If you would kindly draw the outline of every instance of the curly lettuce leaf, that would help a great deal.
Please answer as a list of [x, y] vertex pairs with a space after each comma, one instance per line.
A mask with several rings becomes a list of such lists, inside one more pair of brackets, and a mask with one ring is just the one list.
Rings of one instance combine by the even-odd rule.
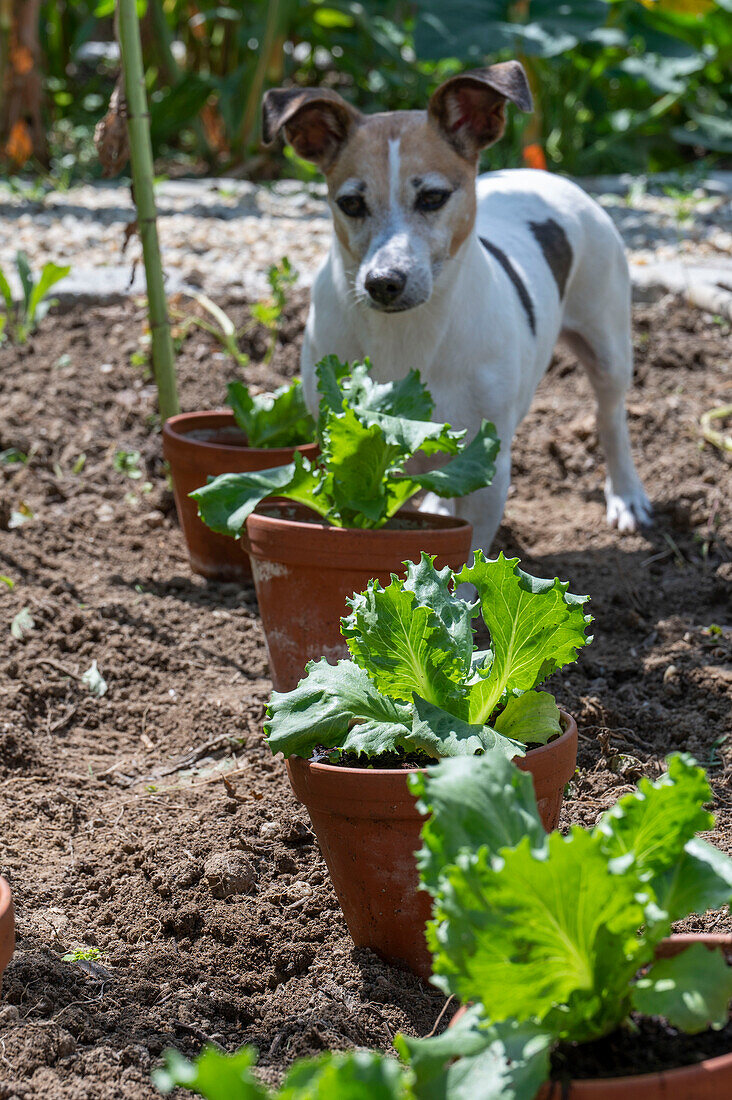
[[388, 443], [379, 427], [365, 425], [350, 407], [338, 416], [329, 416], [326, 430], [321, 437], [322, 461], [324, 476], [323, 494], [330, 499], [332, 517], [339, 525], [360, 528], [378, 526], [386, 520], [389, 501], [387, 479], [388, 472], [400, 456], [399, 448]]
[[236, 422], [245, 434], [249, 447], [268, 448], [296, 446], [313, 441], [315, 433], [315, 423], [306, 406], [300, 379], [288, 385], [282, 386], [270, 394], [252, 395], [246, 385], [240, 381], [230, 382], [227, 387], [227, 402], [232, 409]]
[[729, 1006], [732, 999], [732, 970], [722, 950], [712, 949], [698, 943], [690, 946], [675, 956], [654, 962], [646, 973], [635, 984], [633, 991], [633, 1007], [644, 1015], [663, 1017], [672, 1026], [690, 1035], [711, 1028], [719, 1030], [726, 1026], [729, 1018]]
[[409, 1087], [407, 1074], [397, 1061], [374, 1051], [361, 1050], [345, 1053], [327, 1052], [318, 1058], [300, 1061], [293, 1066], [287, 1074], [281, 1088], [276, 1094], [276, 1100], [406, 1100], [413, 1095]]
[[403, 585], [406, 591], [414, 593], [417, 604], [431, 608], [443, 624], [453, 644], [456, 656], [466, 676], [470, 674], [472, 668], [473, 638], [472, 620], [478, 615], [478, 604], [473, 605], [457, 597], [451, 589], [452, 571], [447, 565], [439, 571], [434, 568], [434, 557], [422, 551], [419, 563], [405, 562], [406, 573]]
[[462, 852], [474, 852], [484, 847], [495, 857], [501, 849], [514, 847], [526, 836], [534, 849], [543, 850], [546, 845], [546, 836], [537, 808], [531, 776], [515, 767], [503, 754], [492, 753], [479, 758], [459, 757], [428, 769], [426, 774], [416, 773], [407, 778], [409, 787], [418, 800], [418, 810], [427, 817], [422, 829], [423, 846], [416, 856], [422, 885], [434, 895], [438, 890], [443, 869], [454, 863]]
[[457, 583], [473, 583], [478, 591], [482, 615], [491, 635], [492, 663], [478, 672], [478, 678], [469, 691], [469, 721], [480, 724], [488, 722], [493, 712], [508, 692], [531, 690], [558, 669], [577, 659], [577, 650], [589, 642], [585, 629], [591, 619], [583, 609], [588, 597], [570, 594], [566, 582], [535, 578], [518, 568], [518, 558], [506, 559], [502, 552], [496, 560], [487, 560], [481, 550], [475, 551], [473, 564], [465, 566], [455, 579]]
[[250, 1069], [256, 1063], [256, 1050], [252, 1047], [243, 1047], [230, 1056], [214, 1046], [207, 1046], [194, 1062], [187, 1061], [178, 1051], [170, 1049], [164, 1052], [165, 1067], [152, 1071], [153, 1083], [164, 1093], [170, 1092], [177, 1086], [198, 1094], [208, 1100], [268, 1100], [270, 1093], [254, 1076]]
[[467, 718], [467, 711], [461, 704], [464, 694], [461, 683], [465, 654], [455, 648], [454, 637], [441, 617], [429, 606], [419, 603], [415, 593], [409, 589], [393, 574], [391, 582], [385, 589], [377, 580], [370, 581], [366, 589], [349, 600], [352, 611], [342, 622], [341, 632], [355, 661], [367, 672], [378, 689], [392, 698], [410, 702], [414, 693], [436, 706], [451, 710], [459, 716]]
[[503, 849], [497, 862], [487, 847], [472, 855], [462, 852], [441, 877], [427, 939], [433, 953], [434, 983], [463, 1000], [481, 1000], [493, 1021], [533, 1019], [555, 1037], [582, 1041], [607, 1033], [620, 1023], [629, 1010], [631, 981], [640, 965], [652, 958], [652, 947], [636, 934], [644, 919], [644, 910], [637, 897], [639, 882], [633, 874], [613, 874], [597, 839], [576, 826], [566, 838], [556, 832], [548, 836], [545, 850], [535, 851], [528, 836], [512, 849]]
[[305, 505], [325, 518], [329, 514], [329, 504], [321, 492], [321, 481], [317, 466], [297, 451], [291, 464], [271, 469], [246, 473], [232, 473], [220, 475], [188, 495], [197, 502], [199, 518], [216, 533], [240, 537], [247, 519], [261, 501], [270, 496], [282, 496]]
[[686, 845], [696, 833], [713, 828], [714, 818], [703, 806], [712, 799], [712, 792], [703, 769], [687, 754], [675, 753], [668, 758], [666, 771], [655, 782], [642, 777], [635, 790], [621, 797], [614, 806], [602, 815], [594, 830], [608, 859], [619, 860], [624, 865], [632, 861], [636, 873], [645, 880], [652, 880], [654, 876], [668, 872], [680, 858]]
[[342, 660], [333, 666], [323, 657], [307, 666], [305, 676], [294, 690], [286, 693], [272, 692], [264, 727], [266, 739], [273, 754], [282, 751], [286, 757], [296, 755], [308, 759], [317, 745], [338, 750], [376, 755], [408, 747], [413, 721], [413, 710], [380, 694], [366, 673], [351, 661]]
[[393, 1059], [373, 1051], [356, 1051], [348, 1053], [327, 1052], [318, 1058], [299, 1061], [289, 1070], [281, 1087], [276, 1093], [272, 1093], [254, 1077], [250, 1068], [256, 1061], [256, 1050], [245, 1046], [232, 1055], [208, 1045], [195, 1061], [189, 1061], [173, 1050], [165, 1051], [165, 1068], [153, 1071], [153, 1081], [162, 1092], [171, 1092], [177, 1085], [210, 1100], [409, 1100], [413, 1095], [410, 1088], [410, 1074]]
[[562, 733], [559, 709], [553, 696], [546, 692], [528, 691], [519, 695], [509, 697], [505, 707], [493, 721], [493, 728], [502, 735], [524, 744], [531, 743], [542, 745]]
[[531, 1023], [521, 1024], [511, 1021], [489, 1026], [481, 1020], [482, 1006], [473, 1006], [450, 1029], [435, 1038], [417, 1039], [400, 1034], [394, 1039], [397, 1050], [410, 1065], [414, 1075], [414, 1091], [419, 1100], [534, 1100], [541, 1085], [549, 1077], [549, 1055], [552, 1038]]
[[[492, 422], [483, 419], [480, 428], [469, 444], [460, 450], [455, 457], [440, 468], [421, 475], [412, 475], [411, 479], [419, 489], [434, 492], [437, 496], [447, 498], [461, 497], [490, 485], [495, 474], [495, 461], [501, 445]], [[440, 437], [437, 441], [426, 442], [421, 448], [427, 455], [447, 450]]]
[[652, 885], [658, 906], [667, 913], [669, 922], [681, 921], [691, 914], [700, 914], [732, 904], [732, 859], [708, 842], [695, 837], [687, 843], [682, 854], [668, 870], [654, 875]]
[[508, 760], [524, 755], [525, 750], [522, 745], [499, 734], [488, 726], [471, 725], [447, 711], [429, 703], [415, 694], [413, 702], [414, 717], [410, 741], [410, 751], [422, 751], [434, 759], [454, 757], [472, 757], [476, 755], [495, 751]]

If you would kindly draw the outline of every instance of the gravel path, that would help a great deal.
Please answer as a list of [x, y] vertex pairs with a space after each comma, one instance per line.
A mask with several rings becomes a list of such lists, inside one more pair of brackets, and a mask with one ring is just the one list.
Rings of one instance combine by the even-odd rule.
[[[157, 189], [160, 235], [169, 290], [194, 286], [214, 296], [248, 297], [265, 293], [267, 267], [286, 254], [300, 274], [302, 284], [309, 285], [330, 240], [330, 224], [322, 184], [305, 185], [292, 180], [264, 186], [225, 178], [161, 182]], [[675, 177], [598, 177], [580, 182], [604, 205], [626, 241], [637, 299], [652, 299], [667, 289], [681, 289], [700, 281], [722, 288], [724, 294], [732, 290], [732, 172], [714, 172], [691, 189], [682, 187]], [[109, 300], [143, 289], [139, 240], [134, 236], [123, 253], [125, 230], [134, 217], [129, 188], [118, 183], [97, 183], [41, 195], [0, 184], [0, 265], [12, 276], [15, 250], [24, 249], [36, 269], [49, 259], [72, 265], [72, 272], [57, 289], [64, 297]]]

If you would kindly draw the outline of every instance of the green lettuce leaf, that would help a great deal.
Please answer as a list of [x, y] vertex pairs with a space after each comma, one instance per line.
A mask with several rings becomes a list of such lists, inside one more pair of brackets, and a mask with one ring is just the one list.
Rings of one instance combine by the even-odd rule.
[[199, 517], [216, 533], [239, 537], [249, 516], [260, 502], [270, 496], [280, 496], [304, 504], [323, 517], [328, 516], [329, 504], [320, 491], [321, 482], [316, 465], [296, 451], [293, 463], [271, 469], [246, 473], [232, 473], [220, 475], [188, 495], [197, 502]]
[[482, 1005], [469, 1009], [454, 1026], [436, 1038], [416, 1039], [400, 1034], [395, 1038], [395, 1046], [404, 1059], [408, 1061], [414, 1074], [414, 1091], [419, 1100], [534, 1100], [541, 1085], [549, 1075], [549, 1054], [552, 1038], [532, 1024], [519, 1024], [512, 1020], [495, 1026], [481, 1023]]
[[496, 560], [487, 560], [482, 551], [475, 551], [473, 564], [464, 567], [455, 579], [457, 583], [473, 583], [477, 589], [483, 618], [490, 632], [493, 658], [489, 668], [482, 670], [469, 692], [469, 720], [474, 723], [486, 723], [507, 692], [527, 691], [535, 687], [555, 671], [576, 659], [577, 650], [589, 642], [585, 629], [591, 618], [582, 610], [588, 598], [569, 594], [567, 582], [534, 578], [519, 568], [517, 558], [506, 559], [502, 552]]
[[400, 456], [399, 448], [387, 442], [379, 426], [367, 426], [359, 419], [354, 410], [349, 408], [339, 416], [329, 416], [321, 441], [325, 481], [323, 492], [331, 501], [333, 519], [339, 526], [360, 527], [372, 527], [384, 522], [387, 514], [388, 498], [387, 473]]
[[413, 702], [414, 717], [409, 747], [411, 751], [422, 751], [434, 759], [454, 757], [471, 757], [475, 755], [495, 751], [499, 753], [507, 760], [524, 755], [525, 751], [522, 745], [499, 734], [488, 726], [477, 726], [468, 724], [453, 714], [431, 704], [415, 694]]
[[247, 386], [240, 381], [234, 381], [227, 386], [227, 402], [233, 410], [236, 422], [245, 434], [249, 447], [268, 448], [296, 446], [313, 441], [315, 433], [315, 423], [306, 406], [301, 382], [297, 380], [291, 384], [280, 387], [273, 394], [251, 395]]
[[472, 620], [478, 615], [478, 604], [473, 605], [455, 596], [450, 586], [453, 574], [448, 565], [439, 571], [434, 568], [434, 558], [422, 551], [419, 563], [406, 562], [406, 574], [403, 585], [406, 590], [414, 593], [417, 604], [431, 608], [443, 624], [453, 644], [456, 657], [466, 677], [470, 674], [472, 666], [473, 642], [473, 631]]
[[[420, 489], [433, 492], [438, 496], [448, 498], [464, 496], [485, 487], [490, 484], [495, 474], [495, 460], [500, 448], [500, 442], [496, 434], [495, 425], [484, 419], [479, 430], [469, 444], [460, 451], [457, 456], [440, 468], [421, 475], [414, 475], [410, 478]], [[434, 447], [426, 445], [421, 448], [428, 454], [446, 450], [444, 446]]]
[[409, 746], [413, 721], [412, 707], [399, 704], [380, 694], [366, 673], [351, 661], [343, 660], [332, 666], [324, 659], [308, 664], [305, 676], [293, 691], [285, 693], [273, 692], [269, 704], [264, 729], [272, 753], [283, 752], [286, 757], [296, 755], [308, 759], [317, 745], [339, 750], [376, 755]]
[[344, 1054], [328, 1052], [316, 1059], [298, 1062], [288, 1072], [281, 1088], [276, 1095], [277, 1100], [405, 1100], [412, 1095], [408, 1087], [405, 1071], [395, 1060], [373, 1051], [362, 1050]]
[[504, 755], [492, 754], [476, 758], [462, 756], [428, 769], [426, 774], [416, 773], [409, 776], [407, 785], [418, 800], [418, 808], [427, 818], [422, 830], [423, 847], [416, 856], [422, 885], [434, 895], [438, 890], [442, 871], [455, 862], [462, 851], [473, 852], [484, 846], [493, 857], [503, 848], [514, 848], [525, 836], [536, 850], [545, 850], [546, 836], [537, 808], [531, 776], [515, 767]]
[[165, 1067], [154, 1070], [152, 1075], [154, 1084], [164, 1093], [170, 1092], [177, 1086], [196, 1093], [209, 1100], [268, 1100], [269, 1092], [251, 1073], [251, 1067], [256, 1061], [256, 1050], [251, 1047], [243, 1047], [234, 1054], [229, 1055], [212, 1046], [206, 1046], [195, 1062], [190, 1062], [174, 1050], [168, 1050], [164, 1053]]
[[710, 1027], [719, 1030], [725, 1026], [729, 1018], [729, 1006], [732, 999], [732, 968], [728, 965], [724, 952], [718, 949], [710, 950], [702, 944], [693, 944], [674, 957], [655, 961], [646, 974], [636, 982], [633, 992], [633, 1007], [644, 1015], [663, 1017], [672, 1026], [690, 1034], [698, 1033]]
[[636, 873], [645, 880], [669, 871], [681, 856], [687, 843], [696, 833], [713, 827], [714, 817], [703, 808], [713, 797], [704, 772], [689, 755], [676, 753], [669, 757], [666, 771], [656, 782], [642, 777], [634, 791], [620, 798], [614, 806], [601, 816], [594, 830], [607, 857], [625, 862], [632, 860]]
[[687, 843], [682, 854], [670, 869], [653, 877], [652, 884], [658, 905], [668, 914], [669, 921], [674, 922], [684, 919], [691, 914], [700, 914], [732, 904], [732, 859], [708, 842], [695, 837]]
[[505, 736], [521, 743], [545, 744], [551, 739], [562, 733], [559, 710], [554, 697], [546, 692], [540, 692], [531, 690], [517, 696], [511, 696], [500, 714], [494, 719], [493, 728]]
[[393, 574], [391, 583], [384, 589], [377, 579], [370, 581], [365, 591], [356, 595], [348, 601], [352, 609], [350, 615], [342, 620], [341, 632], [356, 663], [367, 672], [379, 690], [393, 698], [409, 702], [414, 692], [437, 707], [452, 709], [458, 716], [467, 718], [467, 708], [460, 703], [465, 693], [460, 683], [465, 655], [456, 649], [453, 636], [443, 620], [431, 607], [418, 603], [415, 593], [407, 589]]
[[528, 836], [512, 849], [503, 849], [497, 862], [486, 847], [473, 855], [463, 852], [442, 874], [427, 937], [433, 953], [434, 984], [466, 1001], [481, 1000], [493, 1021], [533, 1019], [555, 1037], [582, 1041], [607, 1033], [620, 1023], [629, 1010], [630, 983], [638, 968], [652, 956], [652, 947], [636, 934], [644, 919], [644, 911], [636, 896], [640, 885], [634, 874], [613, 875], [597, 838], [574, 826], [567, 838], [556, 832], [548, 835], [544, 851], [533, 850]]

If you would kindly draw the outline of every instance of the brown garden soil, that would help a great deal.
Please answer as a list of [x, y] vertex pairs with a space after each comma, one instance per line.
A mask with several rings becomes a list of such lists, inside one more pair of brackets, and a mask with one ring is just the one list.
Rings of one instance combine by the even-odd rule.
[[[50, 318], [25, 348], [0, 350], [0, 451], [14, 446], [30, 456], [27, 464], [2, 466], [0, 569], [15, 585], [0, 584], [0, 870], [11, 882], [17, 905], [18, 947], [5, 978], [0, 1015], [0, 1098], [153, 1098], [150, 1070], [168, 1045], [193, 1055], [207, 1039], [231, 1050], [245, 1041], [258, 1046], [265, 1079], [275, 1081], [295, 1056], [354, 1045], [389, 1049], [396, 1030], [427, 1034], [444, 1005], [440, 994], [364, 951], [353, 951], [306, 816], [289, 791], [284, 767], [262, 744], [262, 717], [271, 686], [253, 589], [208, 583], [190, 573], [163, 471], [153, 388], [143, 369], [129, 363], [144, 328], [139, 306], [78, 307]], [[560, 354], [542, 385], [515, 445], [515, 481], [495, 549], [518, 554], [531, 572], [570, 579], [572, 591], [592, 594], [596, 641], [552, 687], [580, 724], [579, 769], [562, 820], [589, 824], [641, 775], [656, 776], [668, 751], [687, 748], [710, 770], [717, 801], [716, 845], [731, 848], [731, 768], [732, 638], [729, 633], [732, 562], [731, 472], [724, 455], [699, 441], [698, 416], [730, 398], [729, 329], [675, 301], [635, 309], [636, 382], [629, 400], [631, 432], [642, 472], [658, 514], [650, 533], [622, 538], [605, 526], [601, 489], [603, 462], [597, 446], [587, 381], [569, 356]], [[186, 339], [178, 361], [183, 409], [219, 406], [233, 370], [209, 336], [195, 332]], [[268, 387], [295, 372], [306, 300], [295, 297], [271, 366], [264, 366], [265, 337], [256, 330], [249, 341], [248, 381]], [[113, 467], [116, 451], [139, 451], [143, 477], [134, 480]], [[103, 698], [94, 697], [79, 679], [95, 659], [109, 687]], [[730, 917], [712, 913], [688, 923], [691, 929], [731, 930]], [[20, 641], [11, 634], [10, 623], [26, 607], [35, 627]], [[101, 954], [93, 963], [63, 962], [63, 954], [95, 946]], [[8, 531], [9, 514], [26, 509], [33, 517]]]

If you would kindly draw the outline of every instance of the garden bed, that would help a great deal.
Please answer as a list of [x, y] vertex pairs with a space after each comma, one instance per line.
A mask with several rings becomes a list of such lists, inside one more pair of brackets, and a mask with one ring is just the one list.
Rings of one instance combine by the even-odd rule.
[[[426, 1035], [442, 1009], [443, 997], [365, 951], [354, 952], [303, 810], [291, 794], [284, 767], [262, 744], [262, 716], [269, 690], [264, 642], [252, 588], [211, 584], [191, 575], [162, 468], [152, 383], [130, 360], [144, 327], [140, 308], [83, 306], [52, 317], [24, 349], [0, 349], [1, 448], [33, 453], [28, 463], [3, 466], [0, 500], [0, 570], [16, 587], [0, 586], [0, 869], [14, 888], [19, 946], [5, 976], [0, 1013], [0, 1097], [77, 1098], [154, 1097], [148, 1071], [166, 1045], [194, 1053], [207, 1038], [230, 1049], [247, 1040], [259, 1047], [264, 1075], [273, 1081], [296, 1055], [355, 1045], [389, 1048], [395, 1030]], [[588, 383], [571, 358], [561, 353], [540, 390], [514, 449], [514, 486], [494, 550], [519, 554], [527, 571], [570, 579], [572, 591], [591, 593], [596, 641], [550, 687], [580, 726], [579, 771], [565, 802], [562, 823], [590, 823], [643, 773], [655, 776], [667, 751], [688, 748], [709, 771], [718, 799], [715, 844], [732, 850], [731, 746], [726, 743], [732, 709], [732, 637], [714, 628], [730, 624], [732, 549], [728, 460], [712, 447], [699, 448], [700, 413], [729, 399], [729, 330], [677, 302], [635, 310], [636, 383], [629, 401], [631, 434], [659, 523], [651, 533], [621, 539], [605, 527], [600, 464]], [[234, 369], [206, 334], [188, 336], [179, 360], [182, 408], [219, 407]], [[247, 381], [270, 387], [296, 371], [305, 305], [296, 295], [271, 366], [263, 366], [264, 334], [252, 334]], [[96, 659], [108, 693], [95, 698], [79, 679]], [[12, 636], [9, 623], [25, 607], [36, 624], [22, 642]], [[732, 930], [730, 918], [711, 914], [690, 924], [695, 929]], [[99, 959], [67, 963], [61, 957], [79, 948], [98, 948]], [[114, 466], [118, 450], [141, 455], [116, 464], [142, 472], [136, 479]], [[9, 515], [26, 510], [33, 518], [7, 531]]]

